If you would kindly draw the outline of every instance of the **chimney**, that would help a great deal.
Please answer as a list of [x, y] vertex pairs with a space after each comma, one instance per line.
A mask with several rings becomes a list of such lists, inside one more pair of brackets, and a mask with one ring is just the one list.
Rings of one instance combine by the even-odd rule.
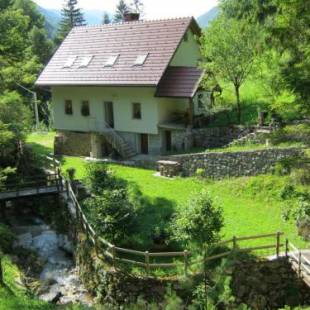
[[124, 14], [124, 21], [127, 22], [138, 21], [140, 17], [140, 15], [141, 14], [132, 12], [128, 12]]

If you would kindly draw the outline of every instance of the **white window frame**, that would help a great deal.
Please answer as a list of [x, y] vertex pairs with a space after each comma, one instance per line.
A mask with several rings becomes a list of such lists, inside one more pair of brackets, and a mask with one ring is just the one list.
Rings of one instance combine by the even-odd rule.
[[104, 67], [113, 67], [118, 59], [120, 55], [121, 54], [115, 54], [117, 55], [109, 56], [110, 57], [106, 60], [106, 64], [105, 62]]

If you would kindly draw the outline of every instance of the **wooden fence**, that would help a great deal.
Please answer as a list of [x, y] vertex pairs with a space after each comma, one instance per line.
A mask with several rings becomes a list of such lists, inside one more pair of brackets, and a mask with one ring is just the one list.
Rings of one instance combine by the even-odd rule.
[[286, 257], [289, 257], [292, 261], [295, 268], [297, 272], [299, 277], [304, 278], [305, 282], [310, 286], [310, 261], [299, 248], [298, 248], [287, 239], [286, 241], [286, 245], [285, 250]]
[[[191, 259], [192, 254], [190, 251], [186, 250], [178, 252], [158, 252], [140, 251], [129, 249], [119, 247], [105, 240], [101, 237], [97, 235], [94, 229], [87, 219], [75, 195], [70, 182], [66, 180], [66, 188], [67, 194], [73, 203], [76, 214], [77, 223], [83, 230], [87, 236], [87, 237], [94, 245], [99, 256], [109, 259], [114, 267], [118, 263], [127, 264], [133, 266], [142, 267], [145, 271], [146, 275], [150, 275], [152, 269], [173, 269], [178, 270], [179, 267], [182, 267], [185, 276], [187, 276], [189, 267], [192, 265], [214, 260], [228, 256], [235, 251], [247, 253], [253, 252], [259, 250], [272, 250], [275, 255], [279, 256], [280, 250], [284, 245], [280, 242], [280, 238], [284, 234], [279, 232], [270, 234], [266, 234], [247, 237], [234, 237], [231, 239], [218, 243], [217, 246], [225, 247], [227, 250], [219, 254], [206, 257], [204, 259], [195, 261]], [[242, 247], [242, 241], [251, 240], [255, 239], [273, 239], [273, 242], [264, 245], [251, 247]], [[163, 263], [153, 262], [154, 258], [164, 260], [168, 258], [174, 262]], [[140, 259], [134, 259], [131, 257], [139, 257]]]

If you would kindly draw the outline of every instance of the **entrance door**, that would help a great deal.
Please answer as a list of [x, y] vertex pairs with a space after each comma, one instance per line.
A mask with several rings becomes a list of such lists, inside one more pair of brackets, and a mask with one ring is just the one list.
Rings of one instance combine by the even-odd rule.
[[104, 102], [105, 116], [105, 122], [112, 128], [114, 128], [114, 115], [113, 106], [113, 102]]
[[171, 131], [167, 131], [169, 130], [165, 131], [165, 139], [166, 147], [166, 151], [169, 151], [167, 152], [171, 151], [172, 147], [172, 142]]
[[140, 135], [141, 149], [141, 153], [144, 154], [148, 154], [148, 135], [146, 134], [142, 134]]

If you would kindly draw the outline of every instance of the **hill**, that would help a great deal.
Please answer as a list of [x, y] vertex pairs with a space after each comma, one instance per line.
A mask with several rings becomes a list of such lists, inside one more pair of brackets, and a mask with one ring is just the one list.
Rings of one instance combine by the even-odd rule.
[[210, 22], [218, 16], [219, 12], [219, 7], [214, 7], [209, 11], [202, 15], [197, 18], [197, 20], [199, 24], [202, 28], [206, 28]]
[[[48, 9], [38, 6], [38, 9], [40, 12], [45, 18], [46, 24], [46, 28], [50, 37], [54, 36], [58, 27], [58, 25], [61, 19], [61, 10], [56, 10]], [[83, 10], [85, 20], [86, 20], [87, 24], [92, 25], [97, 24], [101, 24], [103, 15], [104, 13], [100, 11], [90, 10]]]

